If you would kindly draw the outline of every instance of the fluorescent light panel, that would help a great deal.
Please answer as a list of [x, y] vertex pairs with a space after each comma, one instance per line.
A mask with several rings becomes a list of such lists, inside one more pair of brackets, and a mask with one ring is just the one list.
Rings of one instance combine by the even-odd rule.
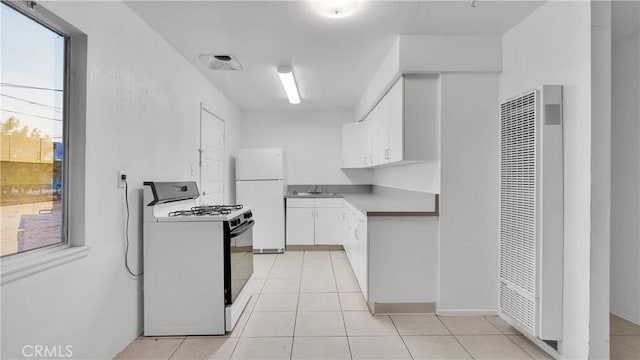
[[292, 104], [300, 104], [300, 98], [295, 79], [292, 68], [290, 67], [278, 67], [278, 74], [289, 101]]

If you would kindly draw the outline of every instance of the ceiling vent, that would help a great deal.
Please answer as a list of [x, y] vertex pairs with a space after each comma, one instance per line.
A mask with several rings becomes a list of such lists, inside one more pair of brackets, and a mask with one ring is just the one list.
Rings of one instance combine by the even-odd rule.
[[210, 69], [217, 70], [242, 70], [243, 68], [242, 64], [239, 61], [234, 55], [220, 55], [206, 54], [199, 56], [200, 60], [204, 62]]

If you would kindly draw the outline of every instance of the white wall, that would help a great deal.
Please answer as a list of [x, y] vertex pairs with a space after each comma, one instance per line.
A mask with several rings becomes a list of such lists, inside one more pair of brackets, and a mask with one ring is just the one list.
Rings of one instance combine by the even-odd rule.
[[[612, 132], [611, 241], [611, 312], [640, 325], [640, 142], [640, 35], [637, 30], [630, 33], [622, 33], [612, 41]], [[621, 32], [625, 30], [616, 28], [623, 26], [621, 17], [635, 12], [635, 21], [638, 22], [638, 3], [626, 2], [612, 2], [614, 32]]]
[[503, 72], [501, 76], [501, 101], [544, 84], [560, 84], [564, 86], [564, 216], [565, 222], [564, 237], [565, 249], [563, 341], [560, 345], [560, 352], [567, 358], [587, 358], [589, 354], [590, 274], [591, 172], [591, 12], [590, 2], [547, 2], [503, 36]]
[[292, 110], [271, 112], [255, 111], [247, 112], [244, 117], [240, 147], [245, 148], [276, 147], [285, 149], [287, 180], [288, 184], [372, 184], [372, 170], [357, 169], [341, 171], [342, 161], [342, 124], [353, 121], [349, 111], [298, 111]]
[[610, 309], [610, 243], [611, 229], [610, 225], [611, 197], [611, 39], [611, 2], [595, 1], [591, 3], [591, 129], [591, 159], [590, 254], [589, 279], [590, 293], [589, 304], [590, 308], [589, 325], [589, 357], [593, 359], [607, 359], [610, 355], [609, 315]]
[[[74, 358], [91, 359], [111, 358], [142, 331], [142, 299], [141, 280], [135, 281], [128, 278], [123, 261], [124, 206], [123, 190], [116, 188], [117, 170], [126, 170], [132, 189], [130, 195], [132, 215], [130, 263], [137, 272], [141, 225], [139, 190], [144, 180], [193, 180], [189, 166], [196, 164], [199, 135], [200, 101], [227, 121], [227, 154], [235, 153], [241, 112], [181, 56], [121, 2], [38, 2], [88, 35], [88, 71], [86, 161], [86, 234], [75, 234], [83, 237], [91, 248], [87, 257], [2, 285], [2, 358], [20, 358], [23, 345], [72, 345]], [[233, 179], [230, 175], [227, 179], [227, 189], [232, 189]], [[235, 196], [230, 191], [225, 197], [232, 203]]]
[[451, 73], [441, 75], [441, 180], [440, 199], [439, 284], [437, 312], [444, 315], [464, 315], [493, 314], [497, 313], [499, 217], [499, 164], [500, 150], [498, 100], [498, 74], [484, 73]]

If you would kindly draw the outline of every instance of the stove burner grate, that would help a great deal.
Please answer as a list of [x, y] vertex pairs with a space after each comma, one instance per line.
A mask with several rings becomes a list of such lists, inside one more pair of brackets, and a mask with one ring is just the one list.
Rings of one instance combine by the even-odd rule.
[[170, 217], [183, 216], [203, 216], [226, 215], [230, 214], [234, 211], [243, 209], [243, 205], [205, 205], [203, 206], [197, 206], [193, 207], [189, 210], [180, 210], [171, 212], [167, 215]]

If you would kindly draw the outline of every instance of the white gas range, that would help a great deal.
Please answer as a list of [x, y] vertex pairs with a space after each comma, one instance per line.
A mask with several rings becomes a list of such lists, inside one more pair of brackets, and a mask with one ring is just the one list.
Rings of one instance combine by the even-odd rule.
[[252, 230], [254, 222], [251, 210], [240, 205], [196, 205], [199, 193], [195, 182], [145, 182], [143, 198], [144, 205], [143, 226], [144, 278], [144, 336], [175, 335], [220, 335], [232, 330], [251, 296], [251, 278], [253, 271], [253, 241]]

